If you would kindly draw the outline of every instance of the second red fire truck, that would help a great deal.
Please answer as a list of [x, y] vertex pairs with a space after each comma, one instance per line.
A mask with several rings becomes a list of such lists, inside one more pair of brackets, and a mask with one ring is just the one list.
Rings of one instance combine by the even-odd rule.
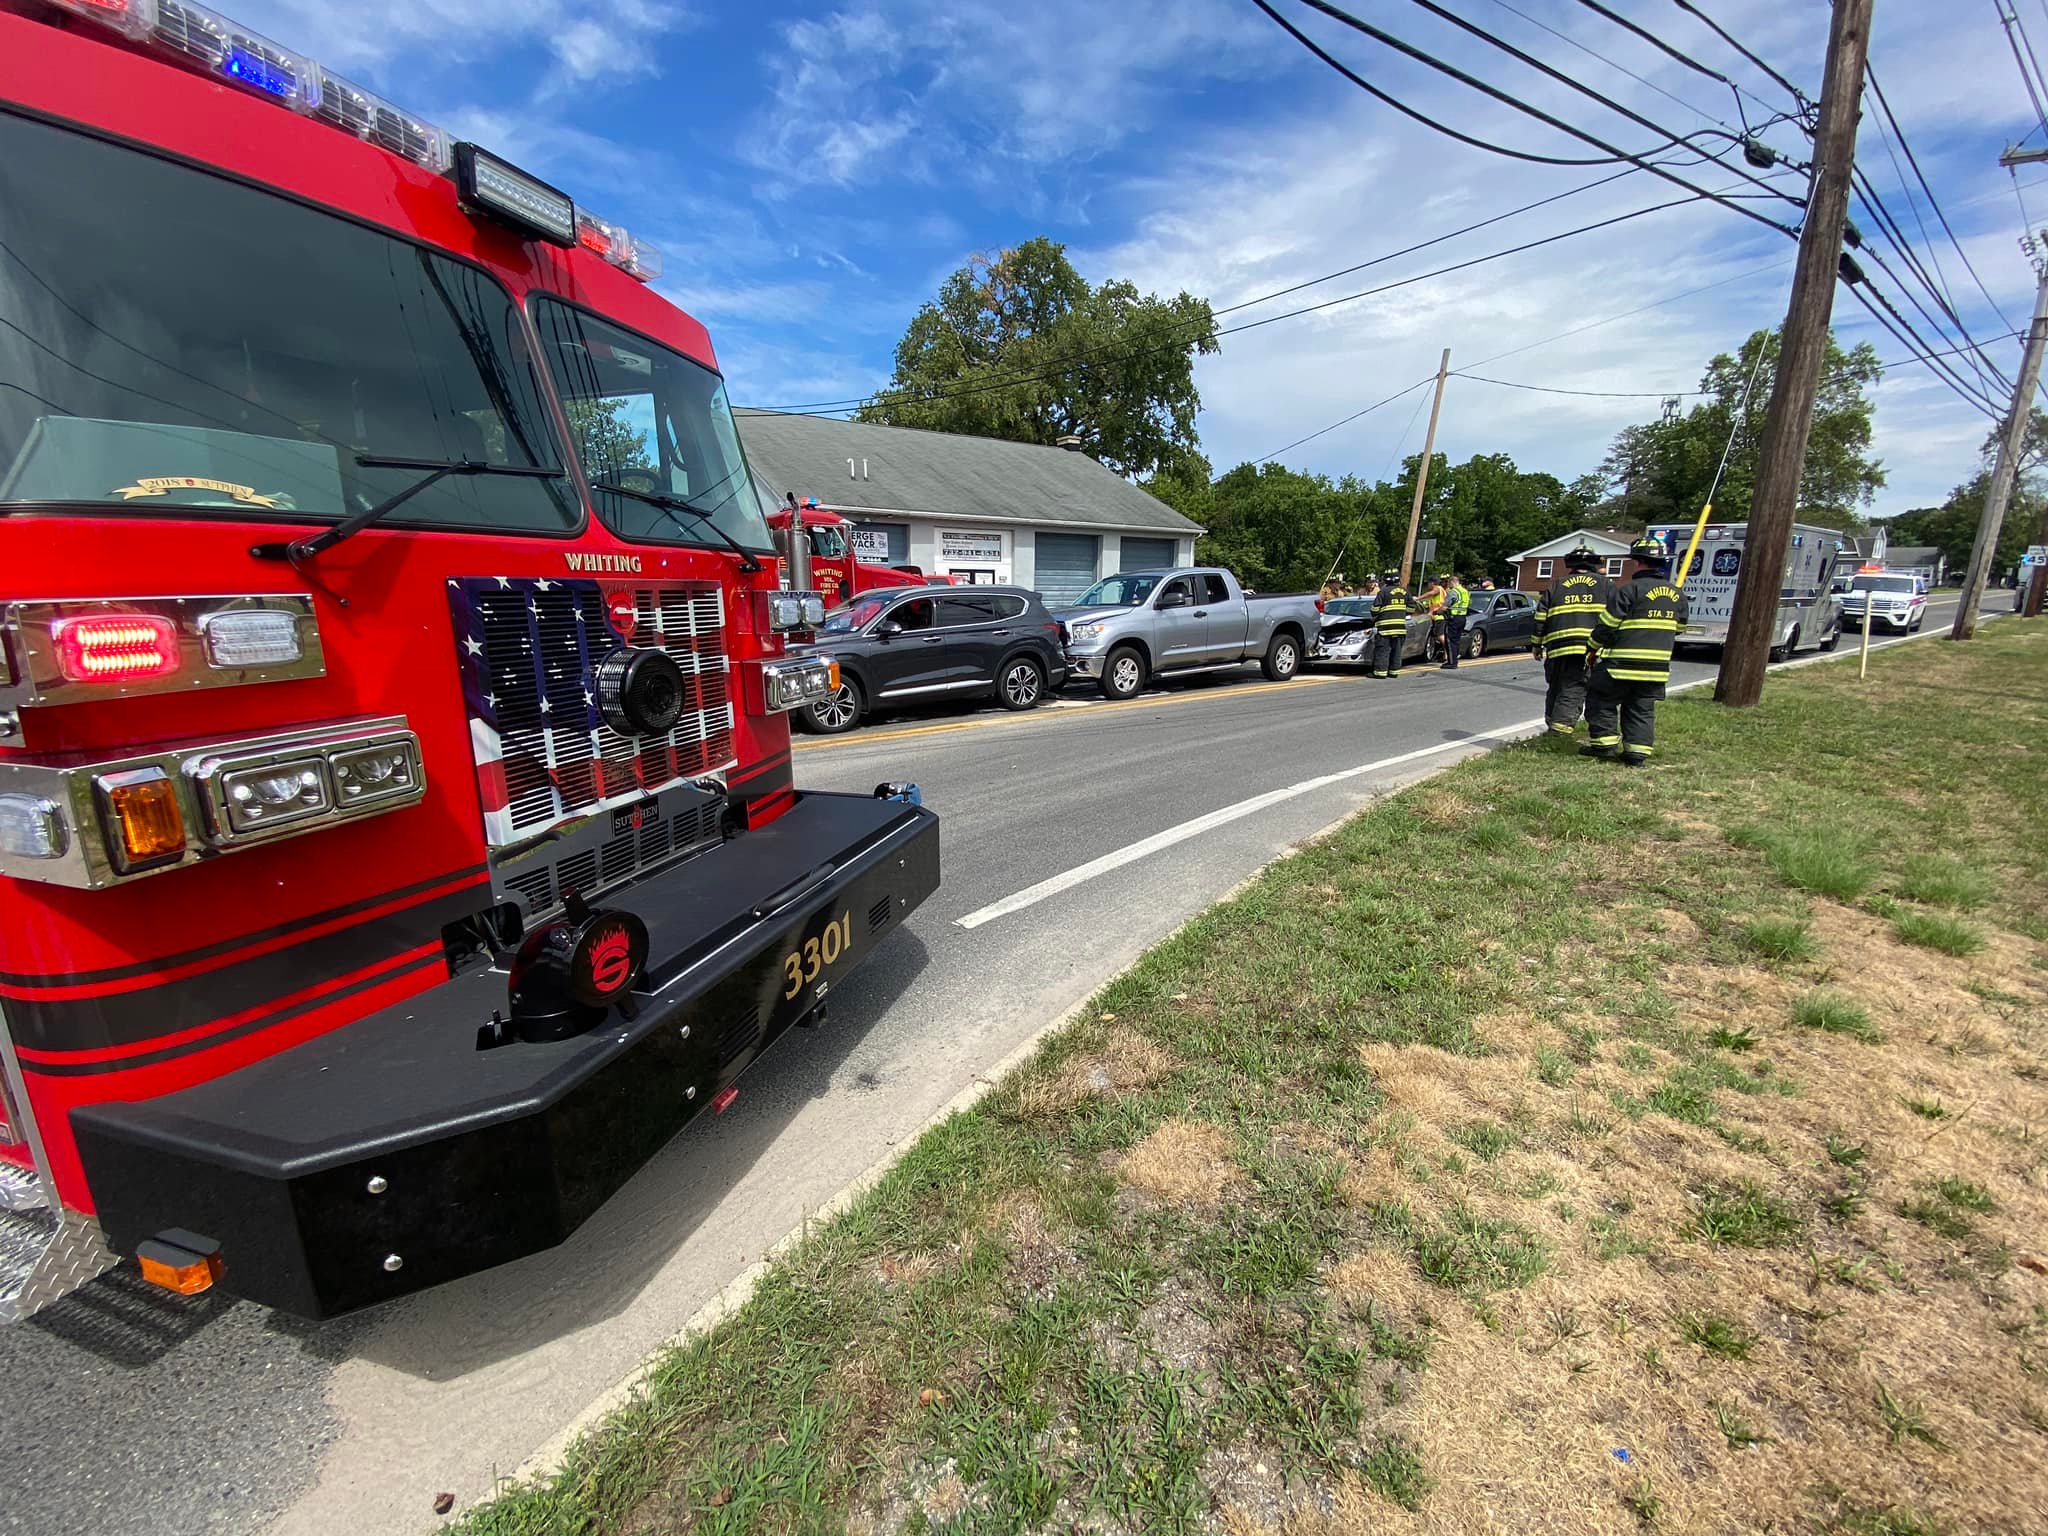
[[835, 686], [828, 664], [785, 654], [784, 637], [819, 622], [820, 596], [776, 586], [775, 558], [706, 330], [653, 291], [658, 252], [538, 178], [211, 9], [174, 0], [0, 0], [0, 1260], [0, 1319], [19, 1316], [120, 1260], [174, 1291], [220, 1288], [310, 1318], [366, 1306], [559, 1243], [790, 1026], [819, 1019], [828, 993], [938, 885], [938, 825], [906, 786], [857, 797], [801, 792], [792, 783], [788, 711]]

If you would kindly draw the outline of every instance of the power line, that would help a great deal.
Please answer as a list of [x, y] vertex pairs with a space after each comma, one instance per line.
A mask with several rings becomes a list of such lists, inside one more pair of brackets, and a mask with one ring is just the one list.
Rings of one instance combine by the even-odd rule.
[[[1989, 389], [1984, 377], [1987, 371], [2008, 391], [2012, 383], [1978, 343], [1956, 311], [1946, 289], [1945, 273], [1940, 284], [1929, 278], [1926, 271], [1864, 172], [1857, 168], [1853, 171], [1864, 205], [1878, 223], [1882, 232], [1887, 232], [1901, 256], [1969, 347], [1972, 365], [1981, 388]], [[1922, 316], [1947, 339], [1942, 323], [1929, 313], [1905, 282], [1892, 272], [1874, 245], [1865, 244], [1865, 254], [1898, 285]]]
[[[1787, 236], [1797, 237], [1794, 229], [1718, 194], [1712, 193], [1637, 154], [1632, 154], [1525, 102], [1339, 8], [1325, 0], [1302, 0], [1303, 4], [1447, 76], [1557, 130], [1600, 149], [1617, 160], [1626, 160], [1701, 197], [1707, 197]], [[1298, 38], [1304, 36], [1276, 14], [1266, 0], [1254, 1]], [[1361, 78], [1345, 69], [1346, 75], [1364, 85]], [[1666, 132], [1666, 137], [1680, 144], [1686, 142]]]
[[[1695, 389], [1671, 389], [1644, 391], [1607, 391], [1570, 388], [1503, 379], [1455, 369], [1451, 376], [1525, 391], [1581, 397], [1634, 399], [1662, 399], [1677, 396], [1704, 396], [1720, 394], [1719, 390]], [[1934, 358], [1957, 355], [1971, 349], [1957, 346], [1942, 353], [1924, 354], [1914, 353], [1905, 358], [1894, 360], [1878, 359], [1878, 365], [1881, 370], [1903, 367], [1912, 362], [1927, 362]], [[1823, 376], [1820, 382], [1824, 384], [1853, 375], [1849, 371]]]
[[1999, 18], [2029, 98], [2036, 112], [2037, 126], [2048, 131], [2048, 109], [2044, 109], [2043, 101], [2036, 82], [2041, 71], [2037, 59], [2030, 72], [2028, 60], [2033, 56], [2030, 42], [2023, 57], [2020, 42], [2025, 33], [2014, 30], [2022, 25], [2016, 8], [2009, 12], [2002, 0], [1994, 0], [1994, 9]]
[[1306, 443], [1370, 414], [1426, 385], [1434, 382], [1436, 375], [1433, 371], [1400, 391], [1277, 449], [1250, 462], [1256, 464], [1265, 463]]
[[[1529, 24], [1617, 71], [1686, 110], [1725, 129], [1727, 124], [1703, 109], [1559, 29], [1520, 9], [1508, 0], [1494, 0], [1495, 4]], [[1633, 31], [1641, 32], [1634, 24], [1608, 11], [1594, 0], [1582, 0], [1593, 9]]]
[[1787, 265], [1792, 258], [1788, 257], [1755, 267], [1714, 282], [1687, 289], [1610, 316], [1574, 327], [1537, 341], [1525, 344], [1478, 360], [1473, 366], [1479, 367], [1549, 345], [1555, 342], [1620, 321], [1679, 300], [1738, 282]]
[[[1685, 197], [1632, 210], [1611, 217], [1353, 293], [1215, 330], [1215, 338], [1239, 333], [1355, 301], [1614, 226], [1641, 217], [1700, 201], [1697, 197]], [[835, 415], [871, 402], [909, 408], [1055, 378], [1087, 365], [1075, 361], [1034, 374], [1006, 377], [955, 390], [935, 391], [930, 394], [889, 399], [879, 396], [833, 403], [831, 409], [787, 410], [754, 409], [789, 415]], [[1185, 347], [1185, 339], [1155, 343], [1120, 355], [1140, 356], [1169, 347]]]
[[[1672, 145], [1692, 147], [1668, 129], [1508, 42], [1476, 24], [1464, 19], [1431, 0], [1411, 0], [1419, 7], [1515, 58], [1520, 62], [1637, 124], [1661, 135]], [[1744, 180], [1764, 189], [1772, 195], [1803, 209], [1804, 201], [1773, 187], [1739, 166], [1729, 166]], [[1323, 8], [1318, 0], [1304, 0], [1318, 9]]]
[[1473, 147], [1504, 156], [1533, 163], [1569, 166], [1585, 166], [1611, 164], [1626, 157], [1612, 154], [1596, 157], [1560, 157], [1519, 150], [1473, 137], [1411, 107], [1353, 71], [1286, 19], [1265, 0], [1253, 0], [1257, 7], [1324, 63], [1385, 104], [1438, 133]]
[[1759, 56], [1741, 43], [1690, 0], [1674, 0], [1679, 7], [1699, 20], [1738, 53], [1792, 96], [1803, 113], [1814, 105], [1803, 91]]
[[1905, 135], [1883, 92], [1873, 70], [1866, 70], [1866, 79], [1878, 104], [1927, 199], [1928, 204], [1978, 289], [1999, 319], [2009, 330], [2017, 329], [1999, 306], [1970, 261], [1935, 197]]
[[1866, 279], [1860, 282], [1844, 282], [1850, 291], [1877, 322], [1912, 353], [1919, 357], [1937, 377], [1967, 403], [1995, 419], [1998, 413], [1985, 399], [1974, 393], [1946, 364], [1933, 360], [1934, 354], [1882, 295]]
[[1583, 5], [1647, 42], [1687, 68], [1728, 87], [1735, 98], [1738, 113], [1741, 117], [1741, 97], [1746, 95], [1767, 112], [1773, 111], [1770, 104], [1746, 90], [1727, 75], [1703, 63], [1656, 34], [1595, 0], [1579, 0]]

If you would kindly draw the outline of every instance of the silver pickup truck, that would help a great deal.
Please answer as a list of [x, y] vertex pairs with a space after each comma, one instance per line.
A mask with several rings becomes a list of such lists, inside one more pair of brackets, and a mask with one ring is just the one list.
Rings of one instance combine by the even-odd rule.
[[1229, 572], [1218, 568], [1185, 567], [1122, 573], [1094, 584], [1073, 607], [1054, 612], [1061, 625], [1071, 678], [1094, 681], [1105, 696], [1116, 700], [1137, 695], [1149, 678], [1179, 675], [1259, 661], [1268, 680], [1284, 681], [1297, 675], [1310, 638], [1318, 632], [1321, 605], [1313, 595], [1247, 595]]

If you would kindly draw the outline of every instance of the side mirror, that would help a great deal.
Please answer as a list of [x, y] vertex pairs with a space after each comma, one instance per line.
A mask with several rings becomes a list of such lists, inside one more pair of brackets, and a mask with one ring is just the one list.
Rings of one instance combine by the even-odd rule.
[[904, 632], [904, 626], [899, 622], [892, 620], [885, 620], [877, 626], [875, 633], [880, 639], [887, 641]]
[[1191, 602], [1189, 595], [1183, 590], [1175, 589], [1162, 595], [1157, 606], [1161, 609], [1171, 609], [1189, 606]]

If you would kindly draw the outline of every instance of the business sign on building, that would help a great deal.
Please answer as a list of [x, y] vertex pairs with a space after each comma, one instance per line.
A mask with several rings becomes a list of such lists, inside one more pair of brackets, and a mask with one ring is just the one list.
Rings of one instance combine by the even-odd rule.
[[857, 559], [866, 562], [884, 564], [891, 563], [891, 556], [889, 532], [886, 528], [853, 526], [849, 529], [850, 543]]
[[1001, 531], [942, 529], [937, 530], [938, 559], [942, 564], [957, 563], [967, 565], [999, 565], [1006, 561], [1006, 535]]

